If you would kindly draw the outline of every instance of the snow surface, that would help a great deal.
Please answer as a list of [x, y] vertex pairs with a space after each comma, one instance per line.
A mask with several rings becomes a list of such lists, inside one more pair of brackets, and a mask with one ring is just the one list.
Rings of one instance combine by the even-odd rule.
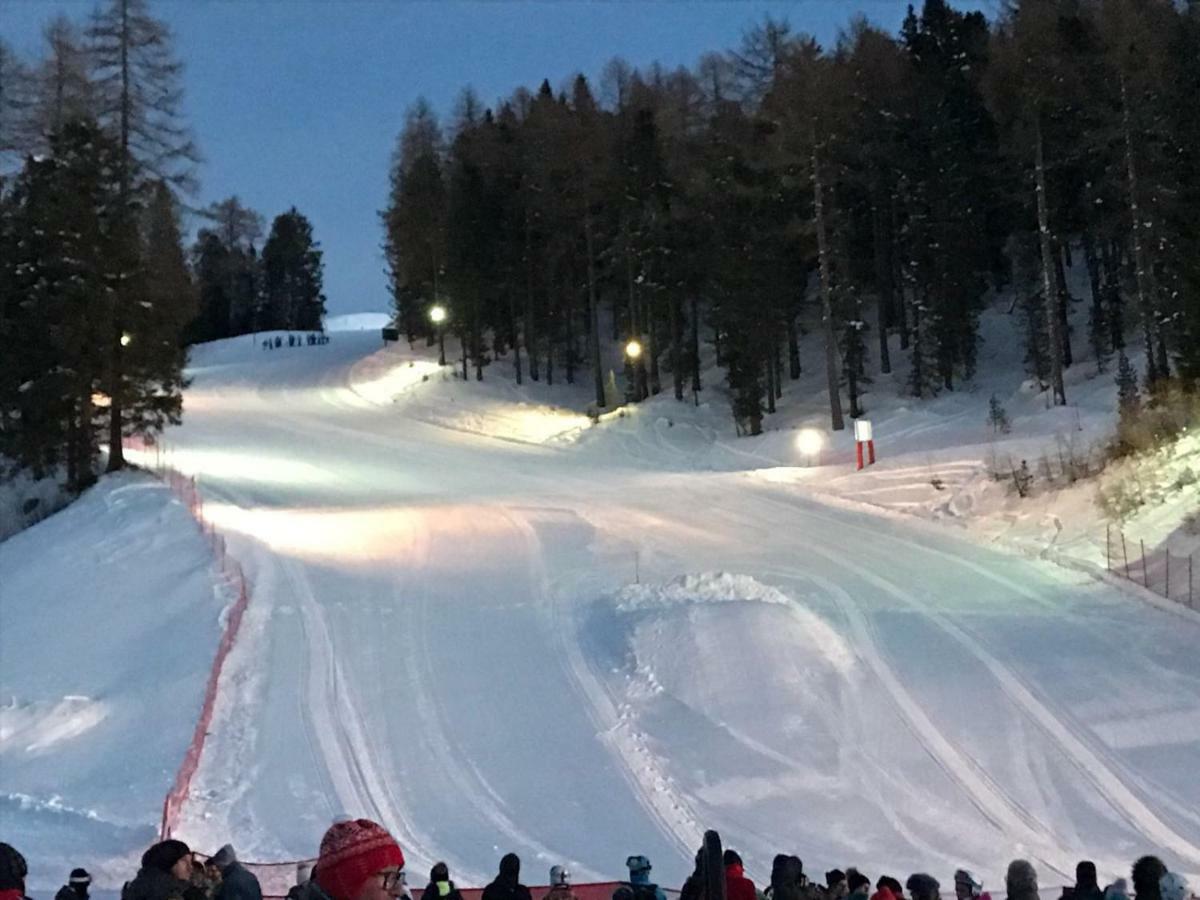
[[[398, 835], [414, 872], [444, 858], [464, 885], [484, 883], [502, 852], [516, 850], [532, 871], [565, 862], [580, 879], [615, 876], [628, 853], [647, 853], [665, 885], [681, 884], [703, 828], [718, 827], [761, 880], [777, 851], [799, 852], [811, 872], [858, 863], [871, 873], [931, 871], [945, 882], [964, 864], [996, 886], [1011, 857], [1032, 858], [1045, 884], [1064, 883], [1078, 858], [1095, 858], [1103, 879], [1125, 874], [1137, 854], [1159, 851], [1171, 868], [1200, 873], [1200, 627], [1076, 571], [990, 548], [896, 510], [953, 519], [931, 494], [968, 498], [988, 456], [987, 383], [919, 406], [901, 397], [902, 371], [868, 397], [882, 458], [876, 470], [851, 475], [845, 436], [809, 468], [793, 448], [798, 426], [823, 426], [819, 395], [798, 390], [760, 439], [735, 440], [724, 401], [709, 387], [696, 407], [663, 397], [590, 424], [586, 388], [509, 383], [494, 367], [481, 385], [438, 369], [428, 348], [381, 347], [377, 334], [345, 331], [323, 346], [264, 353], [243, 339], [196, 348], [183, 425], [168, 436], [171, 461], [198, 476], [210, 515], [254, 585], [254, 599], [226, 668], [210, 740], [179, 836], [204, 849], [232, 840], [244, 857], [266, 860], [311, 856], [327, 823], [342, 812], [377, 817]], [[1079, 365], [1070, 386], [1078, 407], [1046, 411], [1038, 394], [1009, 384], [1001, 396], [1015, 424], [1004, 452], [1051, 446], [1060, 432], [1099, 438], [1111, 416], [1111, 378], [1086, 379]], [[12, 727], [42, 715], [53, 735], [57, 704], [76, 692], [111, 707], [122, 695], [94, 690], [33, 691], [41, 676], [11, 663], [0, 657], [0, 690], [17, 697]], [[145, 775], [143, 724], [105, 754]], [[24, 771], [10, 772], [8, 746], [0, 749], [6, 792], [28, 789]], [[48, 745], [40, 759], [78, 767], [60, 754], [85, 736]], [[52, 835], [27, 839], [38, 862], [52, 859]], [[131, 797], [129, 812], [153, 822], [157, 805]], [[108, 834], [115, 855], [141, 849], [136, 839]], [[159, 661], [145, 661], [139, 686], [159, 681]], [[83, 631], [79, 616], [64, 615], [52, 627]], [[60, 516], [21, 535], [30, 547]], [[892, 513], [867, 515], [844, 498]], [[986, 348], [1011, 355], [1011, 341]]]

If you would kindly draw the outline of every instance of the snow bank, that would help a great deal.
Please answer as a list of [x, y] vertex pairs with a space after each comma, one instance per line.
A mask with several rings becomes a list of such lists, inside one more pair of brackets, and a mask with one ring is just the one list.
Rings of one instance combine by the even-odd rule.
[[32, 889], [56, 887], [72, 866], [84, 865], [103, 883], [118, 886], [136, 867], [136, 858], [156, 836], [162, 801], [190, 739], [219, 635], [219, 618], [227, 599], [214, 589], [207, 545], [188, 513], [161, 483], [133, 472], [106, 477], [66, 509], [0, 544], [0, 773], [0, 821], [29, 861]]
[[[61, 478], [53, 477], [35, 479], [24, 470], [8, 478], [0, 478], [0, 542], [59, 510], [69, 502], [70, 498], [65, 489]], [[7, 465], [6, 460], [0, 456], [0, 474], [4, 473]]]

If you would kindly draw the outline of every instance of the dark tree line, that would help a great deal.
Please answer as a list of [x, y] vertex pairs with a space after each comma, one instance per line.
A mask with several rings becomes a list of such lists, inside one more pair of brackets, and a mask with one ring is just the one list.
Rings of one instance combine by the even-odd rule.
[[204, 211], [213, 227], [201, 229], [190, 260], [184, 246], [180, 196], [194, 192], [198, 155], [181, 114], [180, 65], [173, 55], [171, 33], [149, 11], [147, 0], [104, 0], [82, 30], [62, 16], [45, 26], [43, 57], [30, 65], [0, 41], [0, 464], [44, 475], [61, 471], [70, 490], [77, 491], [94, 481], [102, 443], [109, 444], [108, 470], [123, 468], [123, 438], [154, 435], [181, 418], [187, 340], [225, 336], [250, 328], [319, 328], [323, 311], [320, 256], [308, 221], [294, 209], [278, 217], [259, 258], [255, 248], [262, 221], [233, 198]]
[[[843, 400], [855, 417], [873, 373], [890, 373], [896, 348], [909, 359], [909, 387], [917, 397], [957, 388], [978, 366], [978, 317], [990, 292], [1012, 288], [1024, 323], [1028, 370], [1065, 404], [1064, 376], [1086, 341], [1100, 367], [1132, 345], [1143, 351], [1148, 387], [1175, 376], [1193, 388], [1200, 373], [1200, 104], [1200, 3], [1165, 0], [1012, 0], [995, 23], [937, 0], [926, 0], [895, 36], [856, 20], [830, 49], [770, 19], [747, 33], [736, 51], [706, 55], [695, 69], [635, 71], [617, 59], [603, 73], [599, 101], [582, 75], [555, 91], [547, 81], [487, 108], [465, 90], [446, 135], [424, 101], [411, 110], [393, 160], [384, 245], [398, 323], [412, 341], [432, 334], [427, 312], [436, 302], [449, 310], [448, 326], [463, 339], [462, 375], [480, 378], [495, 355], [510, 355], [515, 379], [594, 383], [596, 407], [613, 405], [600, 365], [600, 341], [638, 339], [645, 352], [627, 366], [626, 399], [639, 399], [671, 386], [677, 399], [698, 388], [700, 341], [711, 340], [727, 376], [738, 428], [754, 434], [803, 365], [820, 366], [828, 382], [833, 427], [843, 428]], [[825, 338], [822, 360], [800, 359], [801, 314], [807, 310]], [[1087, 334], [1073, 334], [1067, 310], [1086, 303]], [[1086, 270], [1087, 296], [1071, 296], [1068, 272]]]

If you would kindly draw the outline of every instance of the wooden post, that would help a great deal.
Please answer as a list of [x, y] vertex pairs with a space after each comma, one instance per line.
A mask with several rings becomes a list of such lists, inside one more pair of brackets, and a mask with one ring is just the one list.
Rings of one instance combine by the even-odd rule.
[[1193, 607], [1193, 568], [1194, 554], [1190, 554], [1188, 560], [1188, 603], [1189, 607]]
[[1166, 552], [1165, 586], [1164, 596], [1169, 600], [1171, 596], [1170, 591], [1170, 551], [1167, 547]]
[[1106, 524], [1106, 569], [1110, 572], [1112, 571], [1111, 558], [1111, 524]]
[[1146, 556], [1145, 552], [1144, 539], [1140, 539], [1141, 552], [1143, 572], [1143, 580], [1144, 586], [1148, 589], [1149, 587]]
[[1121, 531], [1121, 538], [1124, 562], [1125, 576], [1128, 580], [1130, 578], [1129, 565], [1128, 559], [1126, 539], [1123, 531]]

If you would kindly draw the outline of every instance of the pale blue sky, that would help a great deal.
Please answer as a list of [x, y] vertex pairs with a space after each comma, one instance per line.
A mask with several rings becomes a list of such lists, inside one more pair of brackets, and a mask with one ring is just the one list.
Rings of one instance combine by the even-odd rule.
[[[328, 311], [386, 310], [388, 301], [376, 212], [385, 202], [389, 157], [406, 108], [420, 95], [426, 95], [442, 115], [448, 114], [458, 90], [470, 83], [488, 104], [523, 84], [533, 89], [546, 77], [556, 87], [578, 70], [595, 83], [605, 62], [617, 54], [633, 64], [693, 65], [704, 52], [735, 47], [743, 30], [769, 13], [827, 42], [858, 12], [894, 31], [904, 16], [908, 0], [793, 0], [786, 2], [707, 0], [660, 2], [563, 0], [473, 2], [397, 0], [152, 0], [152, 10], [174, 28], [179, 56], [185, 63], [186, 110], [205, 160], [200, 170], [202, 204], [236, 193], [269, 219], [294, 204], [310, 218], [325, 252]], [[0, 0], [0, 34], [27, 58], [39, 54], [41, 25], [59, 10], [80, 21], [95, 7], [95, 0]], [[997, 0], [955, 0], [955, 6], [993, 10]]]

